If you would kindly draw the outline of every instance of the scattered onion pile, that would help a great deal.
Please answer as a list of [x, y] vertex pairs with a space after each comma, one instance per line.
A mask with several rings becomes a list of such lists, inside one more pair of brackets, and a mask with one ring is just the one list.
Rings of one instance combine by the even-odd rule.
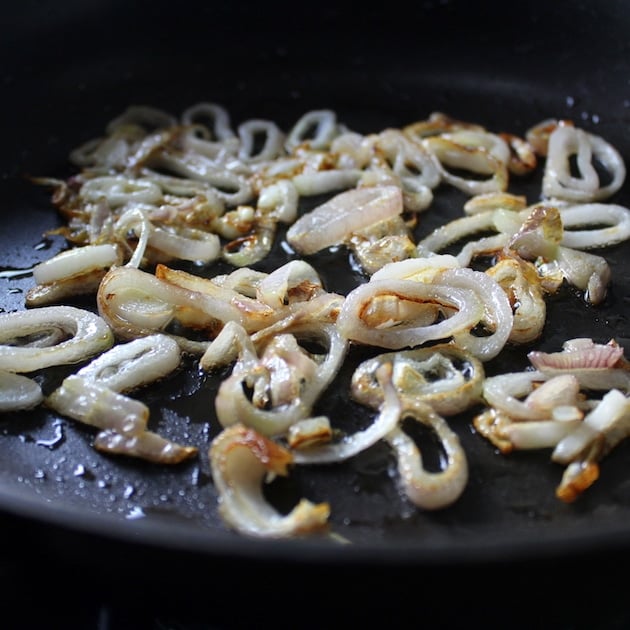
[[[286, 133], [270, 120], [249, 119], [233, 130], [227, 110], [215, 103], [197, 103], [177, 117], [152, 107], [131, 107], [108, 124], [103, 135], [75, 149], [69, 157], [79, 171], [69, 179], [39, 178], [34, 181], [53, 188], [52, 201], [65, 220], [58, 232], [67, 239], [69, 249], [36, 266], [23, 311], [0, 314], [0, 410], [21, 410], [44, 404], [64, 416], [97, 428], [95, 449], [172, 465], [198, 455], [199, 445], [181, 445], [150, 431], [149, 409], [130, 395], [138, 388], [171, 374], [188, 354], [203, 372], [229, 371], [213, 401], [221, 429], [208, 450], [220, 510], [229, 528], [258, 538], [294, 536], [327, 530], [330, 506], [301, 500], [289, 514], [280, 514], [265, 500], [261, 485], [272, 476], [290, 474], [291, 466], [335, 464], [385, 440], [397, 459], [400, 493], [420, 509], [439, 510], [458, 500], [468, 481], [468, 459], [447, 418], [475, 409], [474, 428], [502, 452], [530, 448], [553, 448], [552, 460], [567, 467], [556, 496], [572, 502], [597, 479], [599, 460], [630, 432], [629, 367], [616, 341], [569, 340], [558, 354], [530, 353], [531, 370], [486, 378], [483, 364], [499, 355], [505, 346], [535, 343], [546, 324], [546, 298], [567, 282], [580, 290], [592, 305], [602, 303], [612, 278], [606, 259], [586, 250], [615, 244], [630, 238], [630, 210], [607, 201], [623, 186], [626, 174], [624, 161], [611, 143], [564, 120], [543, 120], [521, 136], [454, 119], [438, 112], [402, 128], [361, 135], [345, 126], [330, 109], [306, 112]], [[330, 417], [316, 415], [318, 400], [337, 376], [352, 345], [371, 346], [375, 354], [356, 368], [349, 395], [372, 415], [372, 423], [354, 434], [345, 434]], [[328, 291], [309, 257], [331, 247], [345, 247], [366, 280], [346, 295]], [[454, 187], [468, 196], [461, 214], [416, 242], [413, 229], [443, 187]], [[402, 427], [408, 417], [433, 430], [446, 455], [442, 471], [426, 471], [419, 448]], [[82, 365], [47, 397], [29, 374], [61, 363]], [[534, 172], [543, 163], [541, 197], [532, 203], [508, 190], [512, 179]], [[290, 261], [269, 273], [256, 270], [282, 233]], [[94, 296], [94, 312], [62, 304], [79, 295]], [[302, 198], [324, 194], [327, 200], [307, 212], [300, 211]], [[176, 268], [180, 260], [196, 263], [199, 274]], [[211, 273], [218, 260], [230, 265], [230, 273]]]

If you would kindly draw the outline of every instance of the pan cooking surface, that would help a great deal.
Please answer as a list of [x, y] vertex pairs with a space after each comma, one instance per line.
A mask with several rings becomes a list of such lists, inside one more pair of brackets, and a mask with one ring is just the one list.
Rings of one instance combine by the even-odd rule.
[[[549, 552], [576, 543], [591, 547], [627, 544], [630, 509], [629, 443], [622, 443], [601, 461], [601, 478], [572, 505], [563, 504], [553, 495], [564, 468], [551, 463], [549, 450], [501, 455], [472, 429], [470, 415], [448, 419], [467, 452], [471, 477], [463, 496], [452, 506], [433, 514], [414, 508], [401, 497], [392, 476], [393, 458], [382, 443], [342, 464], [294, 468], [289, 478], [272, 482], [267, 497], [281, 509], [289, 509], [300, 497], [331, 503], [331, 529], [353, 543], [342, 546], [325, 538], [300, 541], [250, 541], [227, 530], [219, 517], [207, 457], [208, 445], [219, 430], [212, 405], [219, 378], [201, 373], [192, 359], [174, 374], [133, 394], [151, 407], [150, 428], [176, 441], [199, 446], [199, 458], [171, 467], [99, 454], [91, 446], [94, 430], [41, 409], [2, 416], [0, 428], [0, 508], [48, 524], [138, 542], [208, 553], [258, 554], [264, 557], [391, 557], [422, 562]], [[32, 67], [32, 79], [14, 80], [12, 102], [26, 123], [6, 140], [11, 159], [3, 158], [4, 223], [0, 239], [1, 270], [25, 270], [24, 274], [1, 274], [0, 283], [5, 311], [23, 308], [24, 294], [34, 282], [26, 270], [64, 248], [60, 237], [43, 237], [46, 230], [60, 223], [46, 191], [29, 183], [23, 175], [60, 176], [72, 173], [67, 154], [78, 144], [99, 134], [110, 119], [132, 104], [153, 105], [176, 114], [201, 99], [220, 103], [231, 113], [233, 126], [249, 118], [269, 118], [286, 129], [309, 109], [332, 108], [346, 125], [365, 134], [408, 124], [437, 111], [484, 125], [490, 130], [523, 134], [528, 127], [548, 117], [566, 117], [609, 140], [630, 163], [628, 115], [621, 98], [610, 100], [585, 77], [577, 81], [565, 76], [551, 82], [547, 73], [516, 75], [502, 67], [492, 75], [470, 67], [471, 59], [445, 68], [399, 65], [390, 73], [352, 48], [343, 71], [298, 68], [302, 59], [291, 42], [262, 57], [262, 77], [244, 71], [245, 64], [229, 70], [217, 68], [213, 85], [202, 84], [204, 65], [182, 60], [183, 52], [140, 54], [134, 49], [114, 49], [103, 63], [86, 54], [49, 72]], [[566, 339], [585, 336], [604, 343], [613, 338], [630, 350], [628, 244], [602, 250], [612, 269], [613, 283], [605, 303], [595, 309], [571, 288], [547, 299], [548, 317], [543, 337], [530, 347], [508, 348], [485, 368], [488, 374], [523, 369], [530, 348], [557, 351]], [[368, 355], [366, 349], [353, 348], [342, 372], [315, 409], [345, 429], [354, 430], [366, 424], [369, 411], [347, 399], [352, 370]], [[329, 290], [345, 293], [362, 280], [351, 267], [344, 248], [311, 257]], [[464, 196], [443, 187], [436, 191], [436, 204], [421, 216], [415, 235], [424, 235], [448, 217], [460, 216]], [[511, 178], [510, 192], [525, 193], [531, 203], [539, 198], [540, 176], [526, 179]], [[48, 393], [77, 366], [51, 369], [37, 375]], [[267, 271], [287, 260], [279, 238], [270, 257], [255, 267]], [[426, 435], [420, 436], [429, 464], [438, 458]], [[629, 206], [628, 184], [610, 201]], [[200, 272], [209, 276], [226, 271], [226, 267], [210, 266]], [[526, 50], [514, 62], [525, 68]], [[43, 94], [49, 95], [48, 108], [40, 108]], [[75, 303], [93, 309], [90, 298]], [[164, 72], [173, 80], [168, 87], [163, 79]], [[318, 200], [306, 199], [304, 210]]]

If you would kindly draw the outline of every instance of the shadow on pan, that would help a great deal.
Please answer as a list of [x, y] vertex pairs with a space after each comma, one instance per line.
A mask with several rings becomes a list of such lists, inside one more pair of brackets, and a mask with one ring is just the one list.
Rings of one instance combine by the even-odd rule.
[[[134, 103], [156, 106], [176, 114], [195, 102], [210, 101], [226, 106], [235, 125], [249, 118], [272, 119], [286, 130], [309, 109], [334, 109], [342, 122], [364, 134], [404, 125], [439, 111], [501, 131], [520, 133], [546, 117], [568, 118], [611, 141], [628, 161], [630, 157], [630, 16], [622, 2], [584, 3], [533, 3], [509, 13], [503, 3], [423, 2], [410, 9], [396, 4], [384, 9], [286, 3], [170, 3], [156, 2], [49, 3], [26, 2], [7, 11], [10, 28], [2, 47], [4, 130], [0, 166], [3, 207], [0, 267], [26, 270], [65, 246], [59, 237], [43, 238], [43, 233], [60, 222], [46, 192], [31, 185], [25, 175], [63, 176], [71, 173], [67, 155], [75, 146], [100, 134], [109, 120]], [[601, 478], [575, 505], [560, 504], [553, 495], [561, 474], [545, 451], [502, 457], [470, 429], [470, 418], [458, 418], [456, 428], [469, 456], [470, 482], [459, 503], [439, 513], [424, 514], [405, 505], [391, 480], [389, 452], [379, 447], [343, 465], [299, 472], [275, 488], [276, 500], [289, 503], [302, 495], [331, 502], [334, 529], [353, 543], [339, 546], [328, 541], [250, 541], [226, 531], [219, 519], [207, 459], [207, 444], [217, 432], [211, 401], [218, 384], [190, 366], [160, 385], [141, 392], [155, 422], [168, 437], [201, 445], [199, 460], [170, 469], [98, 455], [91, 447], [92, 432], [41, 410], [4, 417], [0, 425], [0, 501], [8, 529], [21, 545], [7, 544], [7, 556], [17, 564], [25, 557], [63, 559], [65, 568], [95, 561], [104, 576], [125, 564], [128, 582], [139, 575], [133, 566], [185, 567], [201, 558], [222, 567], [247, 566], [259, 577], [271, 565], [285, 569], [383, 566], [401, 571], [427, 567], [434, 571], [499, 563], [565, 560], [577, 553], [626, 552], [630, 538], [630, 477], [627, 473], [628, 446], [622, 444], [603, 461]], [[549, 303], [549, 322], [537, 347], [552, 351], [569, 337], [615, 338], [628, 349], [628, 246], [622, 244], [605, 252], [613, 270], [613, 285], [604, 305], [589, 308], [575, 293]], [[323, 254], [315, 260], [331, 290], [346, 291], [357, 282], [344, 251]], [[334, 417], [361, 418], [345, 394], [357, 351], [321, 406]], [[33, 278], [26, 274], [1, 279], [5, 311], [20, 308]], [[462, 198], [445, 192], [438, 211], [419, 228], [426, 231], [460, 210]], [[489, 368], [498, 371], [522, 369], [526, 348], [507, 352]], [[518, 184], [533, 202], [541, 181], [532, 178]], [[279, 245], [265, 263], [272, 268], [287, 259]], [[613, 201], [628, 206], [630, 199], [627, 184]], [[48, 375], [50, 387], [65, 375], [61, 369]], [[164, 578], [172, 589], [174, 569]]]

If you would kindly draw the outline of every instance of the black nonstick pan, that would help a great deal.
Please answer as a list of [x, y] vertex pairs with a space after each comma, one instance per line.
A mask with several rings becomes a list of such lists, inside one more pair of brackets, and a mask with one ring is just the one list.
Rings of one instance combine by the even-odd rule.
[[[308, 110], [330, 108], [351, 128], [364, 133], [406, 125], [438, 111], [500, 131], [519, 133], [546, 118], [565, 118], [608, 139], [630, 162], [630, 14], [623, 2], [529, 2], [511, 8], [501, 2], [432, 2], [374, 7], [286, 3], [171, 3], [155, 2], [28, 2], [3, 10], [5, 27], [1, 51], [2, 105], [0, 280], [3, 311], [24, 309], [24, 294], [34, 283], [28, 269], [67, 246], [61, 236], [46, 236], [46, 231], [61, 224], [47, 190], [32, 183], [30, 176], [67, 176], [73, 172], [67, 156], [77, 145], [101, 134], [107, 123], [130, 105], [152, 105], [177, 115], [194, 102], [209, 101], [224, 105], [235, 124], [250, 118], [272, 119], [286, 130]], [[278, 597], [315, 578], [327, 597], [408, 588], [410, 576], [429, 593], [438, 581], [453, 580], [471, 596], [470, 580], [481, 567], [512, 572], [509, 582], [518, 583], [516, 566], [534, 567], [541, 582], [602, 558], [627, 557], [630, 544], [630, 444], [622, 443], [602, 461], [600, 478], [575, 504], [563, 504], [553, 494], [562, 472], [544, 450], [503, 456], [472, 429], [469, 417], [452, 422], [469, 456], [470, 481], [460, 501], [443, 511], [428, 513], [405, 505], [391, 480], [389, 451], [378, 446], [343, 464], [298, 471], [270, 487], [270, 499], [286, 509], [301, 496], [331, 502], [333, 529], [351, 543], [342, 545], [318, 538], [285, 541], [251, 540], [229, 531], [219, 518], [206, 447], [218, 430], [212, 403], [218, 380], [201, 375], [192, 361], [186, 368], [137, 394], [151, 407], [153, 425], [171, 438], [200, 446], [200, 458], [172, 467], [98, 454], [92, 447], [93, 431], [42, 408], [0, 417], [0, 509], [5, 520], [7, 571], [26, 577], [32, 572], [90, 575], [95, 585], [82, 590], [128, 601], [126, 593], [142, 582], [155, 601], [212, 591], [217, 616], [228, 585], [221, 576], [234, 569], [248, 585], [260, 584], [271, 569], [278, 570]], [[612, 268], [612, 285], [604, 303], [593, 308], [570, 289], [548, 301], [548, 322], [536, 348], [554, 352], [570, 337], [613, 338], [630, 351], [628, 242], [602, 251]], [[358, 282], [343, 248], [313, 258], [331, 290], [346, 292]], [[352, 366], [362, 358], [358, 350], [317, 408], [335, 418], [361, 416], [346, 394]], [[425, 233], [460, 210], [462, 197], [445, 191], [436, 210], [421, 219], [417, 229]], [[528, 348], [511, 348], [487, 368], [497, 372], [522, 369]], [[535, 202], [541, 180], [531, 176], [515, 186]], [[269, 270], [286, 259], [280, 242], [259, 268]], [[630, 189], [626, 183], [612, 201], [629, 206]], [[46, 375], [51, 386], [68, 372], [60, 369]], [[269, 586], [255, 591], [272, 596]], [[212, 604], [203, 607], [212, 620]], [[191, 577], [196, 566], [203, 577]]]

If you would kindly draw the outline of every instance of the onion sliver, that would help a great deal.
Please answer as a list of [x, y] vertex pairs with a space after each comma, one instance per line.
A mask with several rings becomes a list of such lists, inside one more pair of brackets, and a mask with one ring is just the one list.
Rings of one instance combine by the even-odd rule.
[[327, 247], [340, 244], [352, 233], [365, 228], [372, 224], [401, 214], [403, 207], [402, 192], [398, 186], [375, 186], [348, 190], [337, 195], [313, 210], [301, 216], [287, 231], [287, 241], [295, 250], [304, 255], [313, 254]]
[[[484, 305], [477, 294], [470, 289], [463, 289], [441, 284], [427, 284], [410, 280], [381, 279], [372, 281], [358, 286], [349, 293], [342, 306], [337, 321], [337, 325], [342, 335], [353, 341], [390, 349], [398, 349], [417, 346], [429, 341], [446, 339], [463, 330], [474, 326], [484, 317]], [[442, 310], [444, 315], [448, 310], [450, 316], [436, 323], [424, 321], [416, 322], [393, 318], [389, 311], [382, 314], [382, 320], [375, 325], [370, 325], [366, 320], [370, 303], [382, 296], [394, 299], [394, 309], [399, 309], [402, 302], [408, 301], [416, 305], [425, 303]]]
[[0, 412], [5, 412], [30, 409], [36, 407], [44, 398], [42, 390], [39, 384], [34, 380], [25, 376], [4, 370], [0, 370]]
[[[60, 305], [0, 314], [0, 368], [13, 372], [31, 372], [55, 365], [70, 364], [79, 362], [100, 353], [113, 345], [114, 336], [104, 319], [90, 311], [74, 307]], [[46, 334], [52, 329], [61, 329], [69, 338], [48, 347], [32, 347], [16, 345], [18, 341], [32, 335]]]

